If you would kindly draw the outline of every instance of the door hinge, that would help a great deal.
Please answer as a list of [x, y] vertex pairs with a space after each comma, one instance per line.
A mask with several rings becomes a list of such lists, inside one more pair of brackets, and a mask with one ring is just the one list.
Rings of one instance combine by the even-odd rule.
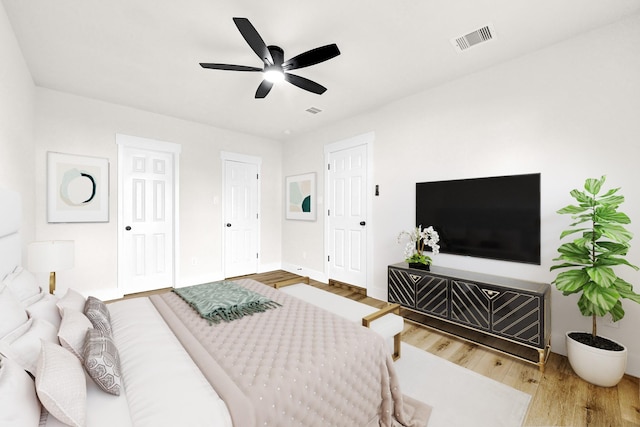
[[258, 181], [259, 177], [259, 174], [256, 174], [256, 178]]
[[256, 258], [259, 259], [259, 253], [256, 253]]
[[328, 166], [328, 170], [330, 170], [330, 164], [326, 165]]
[[328, 258], [328, 262], [330, 262], [330, 256], [326, 257]]
[[330, 209], [328, 209], [328, 211], [327, 215], [330, 216]]

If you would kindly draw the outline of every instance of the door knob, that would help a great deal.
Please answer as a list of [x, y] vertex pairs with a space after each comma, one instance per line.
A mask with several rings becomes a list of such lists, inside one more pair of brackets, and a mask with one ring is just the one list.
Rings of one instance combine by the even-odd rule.
[[125, 229], [126, 231], [130, 231], [131, 230], [131, 226], [126, 226]]
[[365, 221], [361, 221], [359, 224], [362, 226], [365, 226], [366, 224], [366, 222]]
[[226, 227], [230, 227], [233, 225], [231, 223], [227, 223], [226, 226]]

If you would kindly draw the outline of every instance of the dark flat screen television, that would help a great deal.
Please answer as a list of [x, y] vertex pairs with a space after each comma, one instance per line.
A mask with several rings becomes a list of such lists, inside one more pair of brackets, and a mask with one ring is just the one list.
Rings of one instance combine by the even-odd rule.
[[534, 264], [540, 264], [540, 173], [518, 175], [416, 183], [416, 225], [433, 226], [440, 236], [440, 252], [445, 253]]

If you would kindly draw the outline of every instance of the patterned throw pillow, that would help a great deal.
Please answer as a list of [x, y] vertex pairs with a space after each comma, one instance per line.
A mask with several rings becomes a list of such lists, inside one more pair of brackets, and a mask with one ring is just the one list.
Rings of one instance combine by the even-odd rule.
[[95, 381], [97, 385], [105, 391], [115, 395], [120, 395], [121, 379], [120, 362], [118, 352], [114, 341], [111, 335], [105, 334], [101, 331], [96, 329], [89, 329], [87, 332], [83, 351], [85, 368], [90, 377]]
[[99, 330], [110, 336], [112, 335], [112, 329], [110, 319], [110, 314], [104, 302], [92, 296], [89, 296], [86, 301], [84, 309], [84, 313], [91, 322], [95, 329]]

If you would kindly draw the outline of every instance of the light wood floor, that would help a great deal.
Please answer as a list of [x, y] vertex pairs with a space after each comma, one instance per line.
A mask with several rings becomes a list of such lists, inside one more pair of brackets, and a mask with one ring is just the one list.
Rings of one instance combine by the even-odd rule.
[[[527, 393], [533, 397], [524, 426], [572, 426], [617, 427], [640, 426], [640, 392], [639, 379], [626, 375], [617, 387], [603, 388], [590, 385], [576, 376], [570, 367], [566, 358], [552, 352], [543, 375], [535, 366], [419, 325], [405, 321], [403, 341], [488, 377]], [[347, 288], [332, 286], [311, 280], [311, 285], [380, 308], [385, 303], [366, 296]], [[247, 276], [266, 284], [271, 285], [276, 282], [296, 277], [296, 275], [282, 271]]]

